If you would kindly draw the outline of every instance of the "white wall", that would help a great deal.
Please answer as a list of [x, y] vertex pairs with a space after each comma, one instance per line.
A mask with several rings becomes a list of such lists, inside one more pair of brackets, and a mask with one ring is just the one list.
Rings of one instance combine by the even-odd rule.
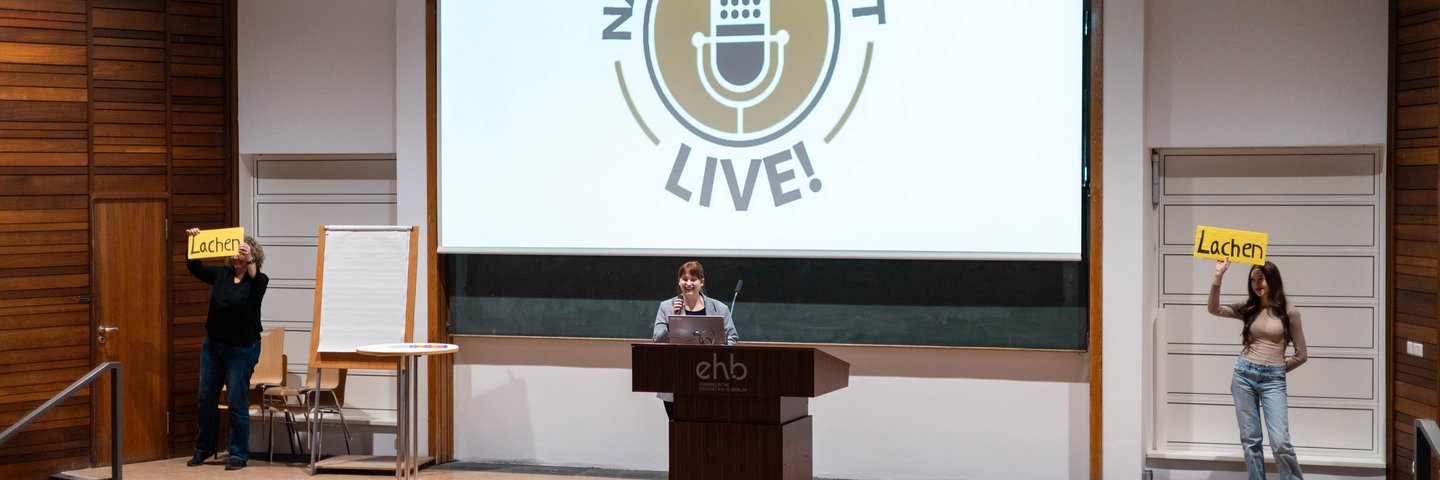
[[[936, 349], [822, 346], [826, 351], [851, 363], [850, 387], [812, 400], [815, 474], [820, 477], [858, 479], [1050, 479], [1087, 477], [1089, 465], [1089, 422], [1088, 360], [1084, 354]], [[630, 392], [629, 341], [545, 340], [518, 338], [460, 338], [455, 370], [455, 447], [459, 460], [660, 470], [667, 469], [666, 417], [655, 395]], [[1130, 449], [1134, 473], [1138, 472], [1140, 450]], [[1119, 388], [1138, 392], [1138, 382]], [[1134, 410], [1123, 414], [1139, 421]]]
[[1148, 347], [1150, 310], [1145, 303], [1151, 260], [1146, 255], [1148, 196], [1147, 152], [1143, 143], [1142, 128], [1144, 117], [1143, 85], [1145, 0], [1110, 0], [1105, 2], [1102, 22], [1104, 87], [1103, 132], [1103, 243], [1102, 252], [1103, 380], [1102, 434], [1103, 476], [1113, 479], [1134, 479], [1140, 477], [1146, 441], [1144, 423], [1150, 403], [1145, 395], [1144, 379], [1148, 377]]
[[396, 51], [395, 0], [246, 0], [238, 2], [237, 23], [237, 64], [239, 145], [241, 154], [395, 153]]
[[1388, 3], [1370, 0], [1219, 0], [1200, 2], [1181, 0], [1149, 0], [1145, 76], [1146, 141], [1148, 147], [1270, 146], [1384, 144], [1386, 137], [1388, 30]]
[[[1237, 465], [1202, 462], [1147, 463], [1150, 357], [1155, 274], [1149, 193], [1148, 151], [1150, 147], [1384, 143], [1385, 3], [1359, 0], [1254, 1], [1108, 0], [1104, 17], [1104, 292], [1105, 338], [1104, 473], [1108, 479], [1137, 479], [1144, 468], [1160, 468], [1156, 478], [1234, 478]], [[1082, 478], [1088, 475], [1088, 363], [1083, 355], [935, 349], [823, 347], [853, 365], [851, 387], [814, 400], [816, 475], [849, 478]], [[395, 152], [399, 222], [423, 224], [424, 200], [422, 57], [423, 4], [420, 0], [312, 1], [247, 0], [240, 3], [240, 136], [242, 153]], [[460, 460], [530, 462], [662, 470], [665, 464], [664, 414], [653, 395], [630, 393], [627, 342], [466, 338], [456, 368], [456, 452]], [[1330, 469], [1311, 477], [1374, 476], [1374, 471]]]
[[[1380, 145], [1386, 142], [1388, 3], [1365, 0], [1221, 0], [1201, 2], [1182, 0], [1146, 0], [1144, 32], [1144, 150], [1166, 147]], [[1142, 199], [1133, 199], [1143, 206], [1143, 231], [1131, 235], [1114, 230], [1122, 219], [1106, 214], [1107, 301], [1125, 286], [1109, 282], [1111, 242], [1144, 237], [1144, 243], [1122, 253], [1130, 258], [1145, 258], [1143, 310], [1140, 317], [1144, 340], [1152, 337], [1157, 281], [1154, 249], [1156, 244], [1147, 189]], [[1244, 479], [1239, 462], [1151, 461], [1146, 466], [1156, 470], [1155, 479]], [[1148, 367], [1143, 376], [1145, 388], [1126, 391], [1109, 388], [1113, 348], [1140, 350], [1127, 344], [1111, 344], [1106, 336], [1107, 424], [1111, 422], [1108, 408], [1115, 397], [1137, 397], [1151, 390]], [[1108, 154], [1115, 133], [1108, 125], [1114, 78], [1108, 60], [1113, 53], [1107, 40], [1106, 96], [1107, 110], [1106, 144], [1107, 198], [1116, 193], [1108, 175], [1118, 161]], [[1310, 466], [1305, 469], [1309, 478], [1381, 478], [1384, 470]], [[1144, 177], [1128, 179], [1148, 184], [1148, 158], [1134, 160]], [[1107, 312], [1107, 333], [1121, 321]], [[1143, 446], [1149, 444], [1148, 415]], [[1144, 345], [1145, 359], [1151, 358], [1149, 345]], [[1116, 8], [1115, 2], [1106, 1], [1106, 8]], [[1116, 478], [1135, 478], [1129, 472]]]
[[[851, 363], [850, 387], [812, 400], [809, 408], [814, 417], [814, 468], [817, 477], [861, 479], [1045, 479], [1086, 477], [1088, 466], [1088, 390], [1085, 354], [1071, 353], [821, 346], [825, 351]], [[556, 340], [512, 338], [463, 338], [456, 368], [456, 444], [461, 460], [595, 466], [665, 471], [667, 459], [666, 417], [655, 394], [630, 393], [630, 342], [617, 340]]]
[[[427, 140], [425, 46], [426, 39], [425, 2], [413, 0], [388, 1], [394, 4], [396, 54], [394, 58], [395, 100], [395, 146], [397, 173], [397, 225], [419, 225], [419, 238], [422, 254], [419, 259], [416, 281], [414, 341], [428, 341], [429, 316], [428, 311], [428, 260], [423, 253], [427, 250], [428, 240]], [[428, 403], [428, 369], [423, 359], [419, 365], [417, 401], [421, 406]], [[428, 410], [421, 407], [417, 425], [428, 425]], [[426, 451], [430, 442], [427, 435], [422, 432], [419, 449]]]
[[[315, 238], [271, 234], [264, 226], [280, 224], [313, 234], [316, 223], [389, 223], [425, 225], [424, 2], [385, 0], [244, 0], [237, 5], [237, 65], [241, 203], [246, 206], [263, 196], [254, 171], [258, 158], [312, 163], [280, 176], [293, 187], [270, 195], [276, 204], [304, 206], [270, 208], [263, 219], [254, 208], [241, 208], [240, 220], [271, 252], [271, 290], [266, 303], [265, 324], [286, 327], [289, 381], [296, 384], [305, 381], [311, 325]], [[383, 454], [393, 453], [395, 403], [394, 374], [390, 371], [350, 371], [345, 402], [358, 450]], [[353, 184], [358, 177], [382, 181], [382, 188], [336, 191], [324, 184]], [[380, 174], [345, 164], [361, 158], [395, 166]], [[416, 301], [417, 325], [426, 325], [426, 300], [423, 285]], [[326, 452], [343, 451], [343, 439], [327, 429]], [[395, 54], [400, 47], [412, 52], [401, 59]], [[422, 263], [416, 275], [423, 280], [427, 273]], [[425, 340], [425, 327], [420, 327], [417, 340]]]

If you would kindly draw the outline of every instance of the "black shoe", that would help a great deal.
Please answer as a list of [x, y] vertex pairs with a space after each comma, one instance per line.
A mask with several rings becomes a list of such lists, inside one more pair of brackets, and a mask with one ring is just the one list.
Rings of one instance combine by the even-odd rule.
[[207, 454], [195, 453], [191, 459], [186, 462], [186, 467], [193, 467], [198, 466], [204, 464], [205, 461], [210, 455]]
[[226, 463], [225, 470], [237, 470], [245, 468], [247, 465], [247, 461], [234, 458], [229, 458]]

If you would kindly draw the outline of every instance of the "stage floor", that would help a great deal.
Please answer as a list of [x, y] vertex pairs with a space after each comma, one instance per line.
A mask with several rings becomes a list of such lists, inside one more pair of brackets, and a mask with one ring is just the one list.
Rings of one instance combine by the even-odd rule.
[[[250, 459], [246, 468], [238, 471], [224, 471], [224, 456], [197, 467], [186, 467], [186, 457], [125, 465], [123, 473], [127, 479], [216, 480], [216, 476], [262, 480], [384, 479], [394, 477], [394, 472], [322, 472], [314, 476], [308, 475], [305, 459], [277, 455], [275, 463], [268, 463], [264, 456]], [[607, 469], [454, 462], [424, 469], [420, 473], [421, 479], [444, 480], [598, 480], [608, 479], [663, 480], [667, 478], [666, 472], [613, 470]], [[53, 478], [71, 480], [97, 480], [110, 478], [110, 467], [102, 467], [61, 473]]]

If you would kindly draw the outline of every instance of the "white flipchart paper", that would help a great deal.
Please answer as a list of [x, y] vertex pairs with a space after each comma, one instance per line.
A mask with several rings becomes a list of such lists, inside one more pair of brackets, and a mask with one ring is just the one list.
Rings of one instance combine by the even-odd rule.
[[410, 231], [342, 230], [331, 227], [326, 230], [321, 298], [318, 352], [353, 352], [359, 347], [367, 345], [405, 342], [409, 261]]

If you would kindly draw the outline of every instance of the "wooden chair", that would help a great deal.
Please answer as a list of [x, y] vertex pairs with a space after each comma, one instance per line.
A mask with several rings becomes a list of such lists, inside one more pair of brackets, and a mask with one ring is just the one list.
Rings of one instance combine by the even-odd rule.
[[261, 389], [261, 398], [258, 404], [262, 407], [263, 418], [268, 443], [269, 461], [273, 463], [274, 452], [273, 431], [274, 416], [278, 413], [284, 415], [284, 420], [287, 431], [287, 445], [291, 454], [301, 453], [300, 443], [295, 427], [295, 420], [292, 414], [282, 406], [285, 399], [264, 394], [275, 388], [285, 388], [283, 365], [288, 365], [288, 355], [281, 355], [280, 363], [282, 366], [281, 383], [269, 386]]
[[265, 389], [285, 385], [284, 342], [285, 329], [281, 327], [270, 327], [261, 332], [261, 352], [250, 381], [252, 403], [259, 405]]
[[[279, 386], [266, 388], [264, 392], [264, 404], [270, 413], [267, 419], [267, 429], [273, 457], [273, 431], [270, 431], [276, 413], [283, 414], [295, 442], [300, 443], [294, 434], [294, 420], [297, 415], [305, 417], [306, 422], [315, 421], [323, 428], [323, 418], [325, 414], [337, 414], [341, 420], [341, 426], [345, 436], [347, 454], [351, 453], [351, 436], [343, 410], [344, 391], [346, 382], [346, 369], [324, 369], [324, 375], [317, 375], [317, 369], [312, 367], [307, 371], [306, 385], [298, 388]], [[316, 399], [317, 418], [310, 419], [311, 399]], [[315, 386], [316, 378], [323, 376], [323, 384]]]

